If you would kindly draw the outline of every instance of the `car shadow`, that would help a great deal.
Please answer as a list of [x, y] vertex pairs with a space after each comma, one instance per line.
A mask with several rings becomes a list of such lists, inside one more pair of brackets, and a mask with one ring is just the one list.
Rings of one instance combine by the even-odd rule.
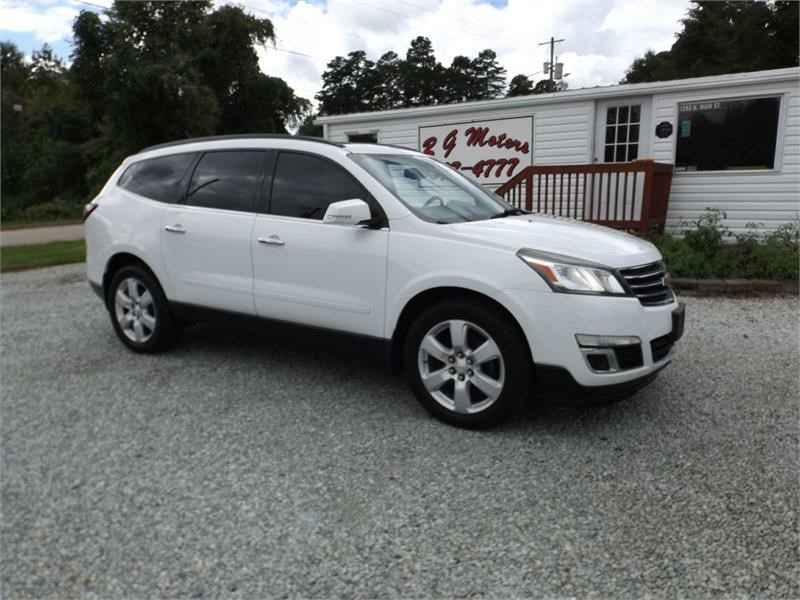
[[[197, 324], [187, 328], [183, 339], [174, 351], [180, 353], [212, 355], [215, 360], [223, 359], [234, 360], [245, 368], [252, 366], [276, 367], [283, 365], [295, 369], [297, 378], [307, 381], [324, 380], [334, 389], [365, 389], [364, 397], [375, 404], [382, 404], [378, 410], [394, 412], [390, 416], [398, 419], [407, 418], [411, 407], [416, 418], [428, 420], [433, 419], [418, 403], [401, 375], [393, 375], [382, 357], [360, 353], [355, 349], [332, 350], [303, 343], [284, 340], [277, 341], [260, 332], [245, 332], [213, 325]], [[531, 397], [514, 416], [491, 431], [502, 431], [504, 435], [515, 435], [529, 436], [544, 432], [560, 436], [586, 435], [587, 431], [604, 429], [611, 425], [624, 428], [626, 420], [641, 420], [643, 413], [658, 394], [660, 387], [657, 380], [651, 386], [624, 400], [589, 406], [565, 406], [540, 402]]]

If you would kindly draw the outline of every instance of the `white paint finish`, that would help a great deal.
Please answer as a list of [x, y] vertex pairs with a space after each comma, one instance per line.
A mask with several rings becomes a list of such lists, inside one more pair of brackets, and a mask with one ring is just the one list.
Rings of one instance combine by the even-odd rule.
[[[592, 102], [578, 102], [566, 108], [560, 105], [540, 106], [534, 111], [521, 112], [517, 110], [504, 111], [501, 116], [514, 128], [518, 118], [533, 119], [533, 135], [532, 156], [533, 164], [566, 164], [590, 162], [591, 152], [591, 133], [594, 106]], [[356, 130], [366, 133], [378, 128], [379, 143], [403, 146], [415, 150], [419, 149], [420, 131], [424, 132], [433, 126], [440, 132], [467, 123], [480, 123], [486, 121], [488, 112], [484, 111], [466, 111], [456, 119], [441, 119], [437, 115], [412, 118], [394, 119], [379, 123], [371, 122], [361, 124], [347, 123], [343, 124], [329, 123], [330, 140], [341, 142], [347, 142], [347, 133]], [[492, 179], [485, 184], [492, 188], [507, 179]]]
[[[675, 303], [645, 308], [636, 299], [621, 297], [577, 296], [552, 292], [542, 277], [517, 257], [516, 251], [526, 248], [570, 256], [577, 262], [588, 261], [614, 267], [629, 267], [657, 261], [661, 256], [651, 244], [625, 234], [597, 226], [544, 217], [523, 216], [450, 225], [425, 222], [408, 211], [396, 198], [347, 156], [352, 152], [374, 152], [375, 145], [355, 144], [343, 148], [312, 142], [267, 139], [259, 141], [223, 140], [190, 144], [196, 150], [245, 147], [306, 149], [328, 157], [349, 170], [370, 191], [389, 216], [389, 228], [377, 231], [298, 218], [247, 214], [162, 204], [127, 193], [111, 184], [96, 201], [100, 205], [86, 222], [89, 279], [100, 284], [107, 262], [116, 252], [130, 252], [150, 265], [169, 298], [268, 318], [391, 339], [403, 308], [419, 293], [446, 286], [470, 290], [495, 299], [517, 319], [536, 362], [564, 367], [583, 385], [605, 385], [637, 378], [657, 368], [649, 359], [647, 341], [668, 332]], [[637, 335], [644, 341], [645, 366], [616, 374], [598, 374], [590, 372], [575, 341], [574, 334]], [[187, 150], [174, 147], [153, 150], [126, 161], [124, 166], [139, 158]], [[163, 226], [181, 226], [187, 233], [167, 233]], [[379, 152], [404, 154], [408, 151], [382, 147]], [[262, 245], [259, 238], [280, 243]]]
[[651, 146], [651, 96], [635, 97], [597, 101], [596, 106], [593, 161], [599, 163], [604, 163], [605, 137], [607, 122], [607, 112], [609, 108], [623, 106], [631, 107], [636, 105], [640, 106], [640, 113], [638, 151], [638, 158], [650, 156]]
[[520, 248], [530, 248], [551, 253], [563, 254], [583, 260], [619, 268], [650, 263], [661, 259], [658, 251], [651, 243], [629, 234], [600, 226], [555, 217], [525, 215], [521, 216], [456, 224], [449, 226], [457, 233], [477, 240], [490, 241], [501, 240], [505, 247], [515, 251]]
[[390, 110], [318, 117], [314, 123], [337, 125], [379, 121], [412, 119], [417, 121], [431, 117], [434, 122], [445, 116], [453, 123], [463, 114], [474, 113], [484, 116], [500, 111], [518, 114], [529, 114], [542, 105], [564, 104], [585, 101], [593, 102], [598, 99], [661, 94], [678, 93], [688, 95], [697, 90], [722, 89], [743, 85], [773, 83], [796, 87], [800, 69], [790, 68], [658, 82], [635, 84], [606, 86], [527, 96]]
[[591, 153], [591, 135], [593, 102], [571, 103], [567, 106], [559, 105], [541, 106], [536, 109], [534, 121], [534, 164], [539, 165], [566, 164], [583, 164], [589, 161]]
[[446, 125], [422, 126], [418, 129], [419, 150], [461, 171], [464, 175], [481, 183], [489, 185], [503, 183], [516, 173], [531, 165], [533, 160], [533, 117], [517, 117], [477, 121]]
[[[251, 258], [250, 242], [255, 216], [251, 213], [247, 213], [179, 205], [169, 205], [164, 209], [161, 237], [162, 256], [173, 292], [171, 298], [176, 301], [252, 315], [255, 314], [252, 295], [253, 268]], [[185, 233], [170, 232], [167, 228], [180, 227]]]
[[[371, 230], [349, 225], [325, 224], [318, 220], [264, 215], [258, 215], [256, 219], [251, 245], [254, 269], [253, 290], [257, 314], [263, 317], [335, 329], [382, 338], [384, 328], [383, 315], [384, 305], [388, 230]], [[280, 246], [259, 243], [257, 239], [273, 237], [279, 238], [284, 244]]]
[[[137, 257], [151, 269], [159, 280], [166, 294], [172, 297], [172, 289], [162, 259], [160, 246], [163, 216], [165, 205], [107, 184], [99, 196], [92, 201], [100, 205], [94, 210], [85, 223], [85, 233], [87, 248], [87, 275], [89, 280], [97, 284], [102, 284], [107, 263], [115, 254], [126, 253]], [[112, 176], [110, 180], [116, 182], [123, 170], [129, 164], [127, 160]]]
[[794, 84], [762, 82], [728, 87], [722, 90], [714, 89], [697, 90], [690, 94], [671, 93], [655, 96], [655, 122], [668, 121], [674, 124], [674, 133], [667, 139], [654, 138], [654, 158], [660, 162], [674, 163], [678, 128], [678, 105], [685, 102], [696, 102], [721, 99], [780, 96], [781, 101], [776, 152], [775, 169], [710, 172], [676, 172], [673, 176], [667, 225], [670, 230], [677, 231], [682, 228], [681, 223], [695, 221], [709, 208], [719, 208], [727, 213], [725, 224], [735, 235], [744, 232], [748, 222], [760, 223], [762, 230], [767, 231], [800, 218], [800, 136], [796, 131], [800, 130], [800, 93], [796, 80]]
[[[534, 116], [533, 160], [535, 165], [586, 164], [594, 161], [594, 147], [602, 148], [603, 137], [598, 139], [594, 129], [600, 129], [604, 119], [595, 118], [596, 105], [641, 100], [644, 114], [649, 113], [649, 125], [642, 128], [639, 157], [652, 157], [659, 162], [674, 163], [678, 103], [713, 99], [778, 95], [783, 96], [776, 155], [776, 169], [771, 171], [679, 172], [673, 178], [667, 223], [669, 230], [676, 231], [681, 220], [695, 220], [710, 206], [727, 211], [726, 225], [735, 233], [742, 232], [747, 221], [761, 222], [766, 231], [800, 217], [800, 68], [708, 77], [674, 81], [587, 89], [525, 97], [319, 118], [327, 126], [332, 139], [345, 140], [342, 132], [355, 128], [367, 131], [379, 129], [379, 142], [417, 148], [417, 127], [503, 117]], [[663, 121], [672, 122], [674, 131], [670, 137], [663, 139], [654, 136], [655, 125]], [[635, 216], [639, 214], [640, 202], [636, 203]], [[643, 191], [637, 188], [637, 198]]]

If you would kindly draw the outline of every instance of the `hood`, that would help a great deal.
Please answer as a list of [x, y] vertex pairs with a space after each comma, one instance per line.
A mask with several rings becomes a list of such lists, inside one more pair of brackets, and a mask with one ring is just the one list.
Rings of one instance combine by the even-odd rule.
[[632, 267], [661, 260], [661, 255], [654, 245], [632, 235], [606, 227], [558, 217], [535, 215], [520, 215], [510, 217], [455, 224], [450, 226], [457, 234], [498, 246], [507, 247], [515, 252], [523, 248], [564, 255], [616, 268]]

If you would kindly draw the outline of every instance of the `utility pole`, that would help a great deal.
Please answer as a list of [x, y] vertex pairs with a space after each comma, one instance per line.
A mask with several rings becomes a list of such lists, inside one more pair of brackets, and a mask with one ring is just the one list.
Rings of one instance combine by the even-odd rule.
[[565, 41], [565, 39], [559, 39], [557, 40], [552, 37], [549, 41], [538, 44], [539, 45], [550, 45], [550, 61], [548, 64], [549, 68], [547, 70], [549, 73], [549, 79], [552, 83], [554, 80], [554, 72], [555, 68], [554, 59], [554, 47], [555, 43], [559, 43]]

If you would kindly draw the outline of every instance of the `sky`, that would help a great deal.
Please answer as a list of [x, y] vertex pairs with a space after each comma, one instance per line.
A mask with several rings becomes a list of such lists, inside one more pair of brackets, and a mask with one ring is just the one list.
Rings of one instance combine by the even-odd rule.
[[[276, 34], [276, 46], [257, 49], [263, 72], [282, 78], [301, 96], [311, 100], [321, 87], [321, 74], [332, 57], [363, 49], [374, 60], [391, 49], [403, 57], [412, 39], [421, 34], [431, 39], [437, 59], [446, 66], [458, 54], [474, 57], [485, 48], [494, 50], [509, 79], [517, 74], [531, 75], [534, 81], [541, 79], [542, 63], [549, 60], [549, 45], [539, 46], [553, 37], [566, 40], [556, 45], [557, 60], [563, 63], [569, 89], [616, 84], [632, 61], [647, 50], [669, 50], [690, 4], [686, 0], [280, 0], [246, 0], [234, 2], [256, 16], [273, 20]], [[0, 0], [0, 39], [13, 41], [27, 57], [46, 42], [67, 62], [71, 49], [71, 25], [81, 10], [102, 11], [112, 0]], [[218, 6], [229, 0], [214, 0]]]

